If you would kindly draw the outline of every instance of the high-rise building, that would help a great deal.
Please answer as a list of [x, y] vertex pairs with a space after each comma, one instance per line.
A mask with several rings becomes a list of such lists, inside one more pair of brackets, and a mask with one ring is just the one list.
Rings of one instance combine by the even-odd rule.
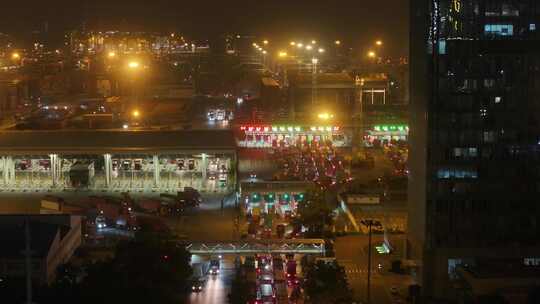
[[[540, 0], [411, 0], [410, 97], [411, 111], [410, 128], [408, 253], [415, 265], [417, 278], [425, 295], [429, 297], [451, 298], [466, 294], [490, 293], [494, 289], [504, 290], [509, 283], [539, 275], [531, 271], [540, 264]], [[500, 279], [496, 283], [484, 281], [491, 277]]]

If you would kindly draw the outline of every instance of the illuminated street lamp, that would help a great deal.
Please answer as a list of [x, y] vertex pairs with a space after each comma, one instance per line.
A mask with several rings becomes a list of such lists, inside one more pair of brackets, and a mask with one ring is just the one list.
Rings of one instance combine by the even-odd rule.
[[374, 43], [378, 46], [382, 46], [383, 42], [380, 40], [378, 40]]
[[280, 58], [284, 58], [287, 57], [287, 52], [281, 51], [278, 53], [278, 55]]
[[291, 46], [295, 46], [296, 44], [296, 42], [292, 41], [290, 43]]
[[20, 55], [19, 53], [15, 52], [14, 52], [11, 57], [13, 60], [19, 60], [21, 56]]
[[302, 43], [298, 43], [295, 45], [299, 48], [303, 48], [304, 45]]
[[336, 45], [340, 45], [341, 43], [341, 41], [340, 40], [336, 40], [335, 43]]
[[305, 49], [306, 47], [306, 50], [310, 50], [308, 51], [312, 50], [313, 47], [310, 45], [306, 45]]
[[264, 40], [263, 43], [264, 44], [266, 45], [270, 42], [268, 40]]
[[134, 110], [132, 113], [132, 116], [135, 118], [139, 118], [140, 116], [140, 112], [138, 110]]
[[367, 54], [368, 57], [370, 58], [374, 58], [376, 57], [376, 53], [373, 51], [369, 51]]
[[108, 53], [108, 57], [111, 58], [112, 58], [116, 57], [116, 53], [112, 51]]
[[312, 40], [311, 43], [311, 44], [315, 44], [318, 42], [316, 40]]
[[322, 113], [320, 113], [318, 114], [318, 118], [322, 120], [328, 120], [334, 117], [334, 115], [326, 112]]
[[318, 51], [320, 53], [324, 53], [325, 51], [325, 49], [321, 48], [319, 48]]
[[267, 51], [266, 50], [262, 50], [262, 53], [266, 55], [267, 53]]
[[135, 61], [132, 61], [128, 63], [128, 67], [131, 69], [135, 69], [139, 68], [140, 65], [139, 62]]

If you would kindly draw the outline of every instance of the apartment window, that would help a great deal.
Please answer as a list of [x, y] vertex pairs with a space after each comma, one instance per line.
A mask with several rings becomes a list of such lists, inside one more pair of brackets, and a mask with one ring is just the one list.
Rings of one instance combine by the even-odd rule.
[[502, 97], [498, 96], [497, 95], [494, 99], [494, 103], [496, 104], [501, 103], [502, 99]]
[[530, 257], [528, 258], [524, 258], [524, 265], [527, 266], [540, 266], [540, 257], [532, 258], [534, 257]]
[[482, 136], [483, 142], [487, 143], [491, 143], [495, 142], [495, 132], [493, 131], [484, 131], [483, 134], [483, 138]]
[[480, 111], [480, 117], [484, 118], [487, 117], [487, 109], [485, 108], [481, 108]]
[[531, 23], [530, 25], [529, 23], [529, 30], [532, 31], [536, 31], [536, 25], [535, 23]]
[[438, 53], [440, 54], [444, 54], [442, 55], [446, 54], [446, 40], [442, 39], [440, 41], [439, 39], [438, 46]]
[[458, 179], [471, 178], [475, 179], [478, 178], [478, 174], [476, 169], [470, 168], [442, 168], [437, 171], [437, 177], [440, 179], [447, 179], [454, 178]]
[[484, 87], [486, 88], [490, 88], [494, 87], [495, 83], [495, 80], [493, 79], [484, 79]]
[[502, 4], [502, 16], [519, 16], [519, 10], [510, 4]]
[[486, 24], [484, 27], [484, 32], [486, 35], [495, 36], [513, 36], [513, 25], [511, 24]]

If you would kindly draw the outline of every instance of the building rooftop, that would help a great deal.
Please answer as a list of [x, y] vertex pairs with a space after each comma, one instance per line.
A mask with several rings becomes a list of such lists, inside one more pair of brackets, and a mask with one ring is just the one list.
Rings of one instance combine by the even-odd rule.
[[[2, 248], [0, 251], [0, 258], [15, 259], [20, 259], [24, 258], [23, 252], [25, 248], [25, 225], [23, 219], [15, 222], [10, 221], [4, 222], [0, 216], [0, 241], [2, 244]], [[43, 258], [47, 256], [52, 243], [59, 231], [61, 227], [56, 224], [34, 221], [30, 220], [30, 235], [32, 256], [35, 258]]]
[[170, 131], [126, 131], [78, 130], [63, 131], [59, 130], [49, 131], [33, 131], [12, 131], [0, 132], [0, 153], [5, 155], [16, 154], [61, 153], [65, 154], [121, 152], [125, 153], [174, 151], [181, 150], [194, 150], [198, 151], [211, 150], [233, 150], [236, 146], [233, 134], [230, 130], [192, 130]]

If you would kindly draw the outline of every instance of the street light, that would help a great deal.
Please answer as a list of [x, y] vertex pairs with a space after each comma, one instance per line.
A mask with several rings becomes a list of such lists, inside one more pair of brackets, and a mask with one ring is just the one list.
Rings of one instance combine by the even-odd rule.
[[370, 58], [374, 58], [376, 57], [376, 53], [373, 51], [369, 51], [367, 54], [368, 57]]
[[370, 219], [365, 219], [367, 220], [361, 220], [360, 223], [369, 228], [368, 241], [368, 263], [367, 284], [367, 304], [370, 304], [370, 287], [371, 267], [371, 249], [372, 231], [372, 227], [374, 226], [379, 228], [383, 225], [378, 221]]
[[322, 113], [320, 113], [318, 114], [318, 118], [322, 120], [328, 120], [334, 117], [334, 115], [332, 114], [330, 114], [326, 112]]
[[341, 43], [341, 41], [340, 40], [336, 40], [335, 43], [336, 45], [340, 45]]
[[11, 57], [13, 60], [17, 60], [20, 59], [20, 54], [16, 52], [14, 52]]
[[139, 118], [140, 116], [140, 112], [138, 110], [134, 110], [132, 113], [132, 116], [135, 118]]
[[320, 53], [324, 53], [325, 51], [325, 49], [321, 48], [319, 48], [318, 51]]
[[296, 44], [296, 42], [292, 41], [290, 43], [291, 46], [295, 46]]
[[378, 40], [374, 43], [378, 46], [382, 46], [383, 42], [380, 40]]
[[132, 61], [128, 63], [128, 67], [131, 69], [136, 69], [140, 66], [139, 62], [136, 61]]
[[280, 58], [284, 58], [287, 57], [287, 52], [281, 51], [278, 53], [278, 55]]
[[266, 45], [270, 42], [267, 40], [265, 40], [262, 42]]
[[299, 48], [302, 48], [303, 46], [303, 44], [302, 43], [298, 43], [295, 45]]
[[112, 51], [108, 53], [108, 57], [110, 58], [114, 58], [116, 55], [116, 53]]
[[306, 50], [312, 50], [312, 45], [306, 45], [305, 49], [306, 47]]
[[311, 43], [311, 44], [315, 44], [318, 42], [316, 40], [312, 40]]

